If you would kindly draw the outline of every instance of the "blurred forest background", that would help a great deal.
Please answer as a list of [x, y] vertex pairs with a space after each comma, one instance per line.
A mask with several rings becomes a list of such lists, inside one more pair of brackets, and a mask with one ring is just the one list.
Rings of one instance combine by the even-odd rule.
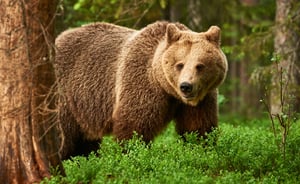
[[[57, 20], [57, 34], [66, 29], [79, 26], [90, 22], [103, 21], [113, 23], [138, 29], [143, 27], [148, 24], [158, 20], [178, 21], [186, 25], [194, 31], [205, 31], [212, 25], [218, 25], [222, 30], [222, 48], [227, 56], [229, 64], [229, 70], [227, 78], [225, 82], [220, 88], [220, 110], [221, 114], [232, 115], [238, 115], [244, 117], [260, 117], [266, 115], [266, 105], [272, 104], [294, 103], [294, 110], [299, 111], [299, 86], [300, 82], [299, 71], [300, 13], [300, 1], [294, 0], [287, 8], [283, 1], [277, 1], [277, 6], [275, 0], [233, 0], [229, 1], [225, 0], [167, 0], [64, 0], [61, 4], [61, 15]], [[278, 66], [288, 68], [297, 68], [293, 77], [296, 81], [291, 85], [287, 85], [290, 79], [283, 80], [284, 76]], [[282, 54], [293, 55], [293, 58], [286, 59], [293, 65], [278, 65], [279, 61], [284, 60]], [[286, 88], [290, 88], [292, 85], [295, 90], [293, 94], [288, 93]], [[276, 43], [276, 38], [280, 40], [285, 40], [284, 43]], [[274, 79], [274, 75], [280, 76], [281, 80]], [[271, 91], [277, 84], [279, 89]], [[287, 93], [288, 97], [284, 98], [282, 93]], [[290, 70], [286, 70], [287, 74], [292, 72]], [[294, 40], [288, 44], [288, 40]], [[268, 103], [261, 103], [262, 100]]]

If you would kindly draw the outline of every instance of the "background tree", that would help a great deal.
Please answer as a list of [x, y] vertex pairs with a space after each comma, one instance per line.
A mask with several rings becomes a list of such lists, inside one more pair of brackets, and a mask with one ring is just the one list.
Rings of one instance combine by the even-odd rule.
[[60, 144], [60, 139], [58, 126], [55, 120], [56, 115], [55, 108], [55, 92], [51, 89], [55, 81], [55, 76], [52, 67], [54, 37], [52, 36], [54, 32], [54, 20], [57, 7], [57, 1], [48, 0], [41, 1], [37, 0], [25, 1], [20, 1], [2, 0], [0, 3], [0, 112], [0, 178], [1, 183], [31, 183], [40, 181], [44, 176], [50, 176], [49, 169], [50, 165], [55, 166], [61, 165], [58, 151]]
[[271, 90], [271, 110], [272, 114], [286, 113], [285, 114], [297, 111], [299, 112], [300, 106], [300, 26], [300, 3], [296, 0], [277, 0], [276, 3], [277, 7], [276, 12], [276, 19], [274, 45], [275, 50], [274, 61], [276, 62], [274, 68], [272, 75], [273, 75], [273, 84]]

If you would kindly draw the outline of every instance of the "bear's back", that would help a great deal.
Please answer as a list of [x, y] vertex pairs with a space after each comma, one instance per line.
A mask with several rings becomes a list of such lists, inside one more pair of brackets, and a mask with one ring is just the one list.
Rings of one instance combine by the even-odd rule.
[[106, 23], [93, 23], [81, 27], [68, 30], [59, 35], [56, 41], [56, 52], [55, 67], [60, 86], [67, 103], [67, 107], [81, 127], [87, 136], [91, 138], [100, 136], [107, 131], [106, 128], [110, 126], [111, 116], [113, 110], [114, 98], [115, 76], [117, 63], [119, 54], [123, 45], [130, 36], [135, 33], [135, 30]]
[[[101, 62], [108, 62], [109, 57], [108, 54], [112, 55], [109, 51], [117, 51], [113, 54], [116, 56], [120, 48], [129, 36], [135, 32], [135, 30], [107, 23], [92, 23], [80, 27], [67, 30], [62, 33], [57, 37], [55, 41], [56, 51], [56, 57], [55, 62], [56, 68], [61, 70], [65, 74], [69, 69], [73, 68], [76, 62], [87, 61], [87, 59], [98, 59], [97, 56], [104, 56], [108, 59]], [[92, 60], [88, 60], [87, 64], [97, 64]]]

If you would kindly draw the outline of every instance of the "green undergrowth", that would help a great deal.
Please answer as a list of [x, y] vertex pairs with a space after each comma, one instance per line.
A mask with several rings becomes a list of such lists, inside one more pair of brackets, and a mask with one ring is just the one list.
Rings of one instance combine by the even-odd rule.
[[136, 137], [125, 143], [123, 148], [110, 137], [105, 137], [99, 150], [95, 153], [90, 154], [87, 158], [79, 156], [63, 162], [67, 176], [63, 177], [54, 172], [52, 178], [44, 180], [42, 183], [154, 183], [152, 184], [161, 183], [203, 183], [207, 184], [212, 183], [228, 183], [232, 184], [237, 183], [297, 183], [300, 179], [300, 122], [294, 123], [289, 134], [287, 142], [285, 159], [283, 158], [281, 150], [272, 132], [268, 121], [253, 121], [247, 127], [247, 124], [239, 125], [233, 125], [225, 122], [221, 122], [219, 128], [210, 133], [207, 139], [198, 140], [195, 134], [187, 134], [185, 143], [175, 132], [173, 123], [158, 137], [150, 144], [146, 145], [140, 139]]

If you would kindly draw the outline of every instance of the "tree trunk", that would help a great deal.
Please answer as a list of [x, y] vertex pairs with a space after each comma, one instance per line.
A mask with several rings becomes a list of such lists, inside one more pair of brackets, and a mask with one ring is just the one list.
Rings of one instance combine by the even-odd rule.
[[50, 165], [62, 167], [58, 151], [60, 144], [60, 130], [56, 123], [55, 100], [55, 95], [53, 85], [55, 81], [55, 77], [51, 62], [53, 58], [53, 48], [54, 38], [50, 36], [54, 35], [54, 19], [57, 6], [57, 1], [47, 0], [42, 1], [36, 0], [27, 1], [17, 0], [1, 0], [0, 3], [0, 113], [0, 179], [1, 183], [29, 183], [38, 182], [44, 177], [50, 176], [49, 169]]
[[197, 0], [189, 0], [185, 3], [188, 3], [187, 7], [188, 11], [188, 23], [189, 27], [193, 30], [200, 30], [201, 22], [201, 16], [200, 11], [201, 1]]
[[273, 75], [273, 86], [271, 90], [271, 114], [289, 113], [290, 110], [299, 112], [300, 106], [300, 92], [299, 88], [300, 84], [300, 41], [299, 26], [300, 22], [299, 9], [295, 8], [297, 3], [299, 8], [299, 4], [298, 0], [277, 0], [276, 3], [277, 7], [276, 12], [276, 28], [274, 44], [276, 56], [278, 56]]
[[169, 11], [170, 9], [169, 15], [170, 21], [174, 22], [179, 21], [180, 21], [181, 18], [183, 13], [181, 12], [184, 12], [183, 9], [185, 3], [181, 1], [170, 1], [170, 7]]
[[175, 1], [169, 0], [168, 5], [167, 9], [166, 7], [167, 13], [168, 15], [164, 17], [173, 22], [179, 21], [177, 22], [187, 22], [188, 27], [195, 31], [200, 31], [201, 15], [199, 12], [200, 6], [201, 5], [199, 0], [178, 1]]

